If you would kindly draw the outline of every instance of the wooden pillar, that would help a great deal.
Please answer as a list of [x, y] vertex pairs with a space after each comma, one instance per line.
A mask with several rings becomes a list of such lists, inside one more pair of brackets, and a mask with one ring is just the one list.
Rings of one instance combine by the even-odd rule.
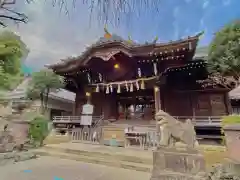
[[[154, 92], [155, 108], [155, 113], [157, 113], [161, 108], [161, 99], [160, 92], [160, 88], [156, 86], [155, 88], [154, 86]], [[158, 142], [160, 142], [161, 137], [160, 139], [161, 134], [160, 133], [161, 129], [160, 131], [160, 126], [158, 126], [157, 121], [156, 119], [156, 134], [157, 132], [156, 137], [157, 145], [158, 147]]]
[[76, 91], [75, 97], [75, 101], [73, 107], [72, 115], [75, 116], [76, 116], [77, 106], [77, 102], [78, 98], [77, 100], [78, 93]]
[[228, 115], [232, 113], [232, 106], [231, 101], [227, 92], [224, 96], [224, 98], [226, 109], [227, 112], [226, 112]]
[[160, 88], [156, 86], [155, 88], [154, 86], [154, 93], [155, 107], [155, 113], [157, 113], [161, 108], [161, 101], [160, 92]]

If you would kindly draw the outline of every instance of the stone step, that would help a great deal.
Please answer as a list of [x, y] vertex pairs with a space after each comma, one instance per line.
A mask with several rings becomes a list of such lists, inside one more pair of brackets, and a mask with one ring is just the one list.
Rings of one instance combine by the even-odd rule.
[[70, 142], [70, 138], [69, 136], [59, 135], [60, 136], [56, 135], [48, 135], [46, 139], [44, 140], [44, 144], [57, 144], [61, 143]]
[[104, 157], [94, 156], [90, 156], [81, 154], [75, 154], [60, 152], [52, 150], [42, 149], [36, 151], [37, 154], [43, 156], [60, 157], [58, 158], [73, 160], [79, 161], [87, 163], [98, 164], [113, 167], [122, 168], [126, 169], [139, 171], [144, 172], [151, 172], [152, 170], [152, 165], [149, 165], [138, 163], [129, 162], [125, 161], [121, 161], [117, 159], [109, 159]]
[[88, 157], [92, 157], [97, 159], [99, 158], [103, 158], [107, 160], [121, 161], [123, 162], [136, 163], [150, 165], [153, 165], [152, 156], [146, 157], [142, 157], [138, 155], [134, 154], [130, 155], [126, 155], [122, 153], [120, 154], [113, 152], [109, 152], [105, 151], [101, 152], [94, 151], [90, 151], [78, 149], [72, 149], [62, 148], [50, 146], [46, 146], [41, 150], [48, 151], [52, 151], [58, 153], [64, 153], [72, 155], [78, 155]]

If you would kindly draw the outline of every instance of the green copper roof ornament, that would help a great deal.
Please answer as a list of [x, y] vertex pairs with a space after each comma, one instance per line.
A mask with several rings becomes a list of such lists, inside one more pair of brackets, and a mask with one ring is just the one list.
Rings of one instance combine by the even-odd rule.
[[128, 35], [128, 39], [127, 42], [131, 44], [133, 43], [133, 42], [130, 35]]
[[158, 40], [158, 36], [157, 35], [153, 41], [154, 44], [156, 44]]

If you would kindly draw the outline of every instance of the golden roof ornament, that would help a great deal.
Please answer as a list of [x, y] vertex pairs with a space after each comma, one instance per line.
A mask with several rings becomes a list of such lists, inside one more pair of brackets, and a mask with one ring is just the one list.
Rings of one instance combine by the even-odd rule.
[[105, 24], [104, 31], [105, 32], [104, 36], [106, 39], [110, 39], [112, 36], [107, 29], [106, 25]]

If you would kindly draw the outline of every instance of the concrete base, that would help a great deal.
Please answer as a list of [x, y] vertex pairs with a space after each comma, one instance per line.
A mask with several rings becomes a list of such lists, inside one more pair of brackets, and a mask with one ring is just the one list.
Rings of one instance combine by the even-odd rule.
[[157, 180], [176, 179], [189, 180], [202, 179], [205, 175], [205, 163], [203, 155], [198, 152], [197, 150], [193, 149], [185, 149], [167, 148], [163, 147], [153, 152], [153, 169], [152, 173], [151, 180]]
[[238, 162], [234, 160], [227, 158], [226, 157], [226, 162], [227, 162], [225, 166], [227, 170], [227, 172], [229, 172], [237, 176], [240, 176], [240, 162]]

